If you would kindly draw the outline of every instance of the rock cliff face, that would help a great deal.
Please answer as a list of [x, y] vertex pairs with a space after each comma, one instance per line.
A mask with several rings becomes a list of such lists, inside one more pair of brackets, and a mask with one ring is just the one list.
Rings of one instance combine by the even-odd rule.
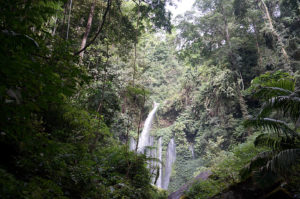
[[197, 176], [190, 182], [186, 184], [181, 187], [176, 191], [172, 193], [168, 196], [168, 199], [180, 199], [184, 192], [196, 181], [201, 180], [205, 180], [211, 175], [211, 171], [206, 171], [201, 173]]

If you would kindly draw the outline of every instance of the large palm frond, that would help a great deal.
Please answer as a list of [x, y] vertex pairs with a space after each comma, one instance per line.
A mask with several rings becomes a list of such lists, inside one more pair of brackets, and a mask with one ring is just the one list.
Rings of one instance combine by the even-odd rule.
[[256, 146], [260, 146], [264, 147], [265, 146], [269, 147], [273, 150], [276, 151], [293, 148], [297, 147], [297, 142], [293, 139], [288, 138], [290, 137], [283, 136], [279, 136], [272, 134], [268, 133], [264, 133], [257, 136], [254, 141], [254, 145]]
[[266, 87], [271, 87], [280, 88], [286, 90], [288, 90], [292, 92], [295, 90], [295, 83], [296, 83], [294, 78], [290, 76], [291, 77], [288, 77], [282, 78], [276, 81], [271, 81], [266, 83], [265, 86]]
[[274, 132], [278, 134], [276, 135], [282, 135], [282, 134], [288, 137], [296, 137], [298, 136], [297, 132], [296, 132], [289, 127], [287, 123], [283, 121], [270, 118], [252, 118], [254, 119], [249, 119], [245, 121], [244, 122], [245, 127], [249, 127], [262, 128], [265, 130], [269, 130]]
[[242, 179], [246, 179], [251, 175], [253, 171], [257, 170], [261, 170], [261, 168], [263, 168], [272, 157], [273, 157], [274, 153], [273, 151], [264, 151], [266, 152], [262, 152], [255, 156], [244, 168], [240, 170], [240, 173], [239, 173]]
[[287, 175], [291, 173], [293, 169], [292, 167], [300, 162], [300, 148], [296, 148], [294, 149], [287, 149], [280, 152], [274, 156], [273, 155], [272, 159], [267, 162], [265, 169], [269, 170], [273, 172], [278, 173], [283, 176]]
[[254, 96], [258, 98], [269, 99], [276, 96], [284, 95], [288, 95], [292, 94], [295, 90], [295, 80], [292, 78], [285, 78], [274, 81], [275, 80], [271, 81], [262, 83], [262, 85], [256, 87]]
[[289, 95], [293, 93], [294, 92], [287, 89], [277, 87], [273, 87], [273, 86], [271, 87], [262, 87], [258, 90], [256, 92], [254, 95], [256, 98], [265, 99], [270, 99], [270, 98], [282, 95]]
[[[262, 118], [266, 117], [272, 113], [272, 111], [279, 111], [283, 113], [285, 117], [290, 117], [295, 124], [300, 119], [300, 90], [295, 89], [295, 79], [287, 74], [278, 72], [270, 75], [263, 75], [255, 79], [256, 84], [252, 85], [253, 89], [255, 92], [254, 96], [264, 101], [261, 111], [257, 118]], [[277, 77], [281, 77], [278, 80]]]
[[280, 176], [286, 176], [293, 172], [294, 168], [293, 167], [294, 165], [299, 164], [300, 158], [300, 151], [299, 147], [294, 149], [287, 149], [279, 152], [269, 151], [263, 152], [259, 154], [255, 157], [240, 171], [240, 175], [242, 179], [246, 179], [251, 175], [254, 173], [261, 173], [258, 175], [262, 175], [264, 173], [271, 173], [276, 174]]
[[[271, 133], [264, 133], [257, 136], [254, 142], [255, 146], [266, 146], [272, 149], [271, 151], [264, 152], [258, 155], [247, 165], [241, 171], [241, 177], [246, 177], [254, 173], [258, 174], [261, 178], [265, 178], [273, 177], [277, 179], [281, 177], [285, 177], [293, 171], [294, 165], [299, 164], [300, 156], [300, 137], [297, 131], [298, 125], [300, 126], [300, 91], [295, 89], [295, 82], [293, 77], [291, 77], [287, 74], [281, 74], [278, 72], [274, 77], [271, 75], [264, 75], [256, 79], [256, 83], [255, 88], [256, 92], [255, 96], [265, 101], [260, 112], [256, 118], [250, 118], [243, 123], [247, 127], [261, 128], [270, 132]], [[282, 113], [285, 121], [281, 120], [269, 118], [267, 117], [274, 111]], [[294, 131], [287, 122], [289, 118], [295, 123]], [[278, 80], [274, 78], [277, 75], [285, 77]]]
[[265, 102], [260, 113], [258, 117], [263, 117], [269, 114], [274, 110], [283, 112], [284, 114], [284, 116], [288, 116], [289, 117], [296, 123], [300, 116], [300, 98], [296, 92], [294, 92], [287, 96], [282, 95], [280, 96], [273, 97]]

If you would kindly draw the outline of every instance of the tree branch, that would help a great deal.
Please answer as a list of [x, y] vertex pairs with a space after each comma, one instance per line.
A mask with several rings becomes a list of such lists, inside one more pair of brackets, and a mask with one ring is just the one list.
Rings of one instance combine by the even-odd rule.
[[111, 4], [111, 1], [109, 0], [107, 2], [107, 6], [104, 14], [102, 18], [102, 22], [98, 31], [96, 34], [92, 39], [86, 46], [85, 44], [85, 47], [78, 51], [74, 53], [74, 55], [78, 55], [82, 52], [86, 50], [87, 46], [88, 47], [94, 42], [101, 32], [104, 26], [107, 14], [108, 14]]

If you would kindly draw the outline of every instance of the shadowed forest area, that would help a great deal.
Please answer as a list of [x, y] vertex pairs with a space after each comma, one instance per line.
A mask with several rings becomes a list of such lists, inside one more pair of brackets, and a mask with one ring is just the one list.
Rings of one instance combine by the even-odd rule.
[[0, 198], [7, 199], [196, 199], [269, 199], [300, 198], [300, 0], [209, 0], [181, 1], [187, 4], [193, 3], [192, 9], [175, 17], [168, 8], [176, 4], [178, 0], [0, 0]]

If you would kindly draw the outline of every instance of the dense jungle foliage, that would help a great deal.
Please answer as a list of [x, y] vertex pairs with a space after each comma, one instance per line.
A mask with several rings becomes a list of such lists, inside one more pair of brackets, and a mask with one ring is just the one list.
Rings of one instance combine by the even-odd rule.
[[[114, 198], [153, 199], [174, 198], [171, 193], [185, 187], [180, 196], [187, 199], [201, 198], [300, 198], [300, 10], [300, 0], [195, 0], [192, 10], [171, 20], [171, 13], [166, 8], [177, 1], [167, 0], [2, 0], [0, 4], [0, 141], [1, 152], [0, 173], [0, 198], [80, 198], [84, 199], [93, 198], [110, 199]], [[172, 168], [170, 183], [167, 190], [156, 187], [153, 182], [161, 174], [150, 168], [149, 161], [160, 162], [155, 158], [129, 150], [130, 137], [138, 140], [153, 102], [160, 102], [151, 133], [157, 139], [162, 137], [162, 166], [166, 164], [167, 148], [171, 137], [176, 141], [176, 160]], [[207, 179], [198, 180], [202, 172], [210, 173]]]

